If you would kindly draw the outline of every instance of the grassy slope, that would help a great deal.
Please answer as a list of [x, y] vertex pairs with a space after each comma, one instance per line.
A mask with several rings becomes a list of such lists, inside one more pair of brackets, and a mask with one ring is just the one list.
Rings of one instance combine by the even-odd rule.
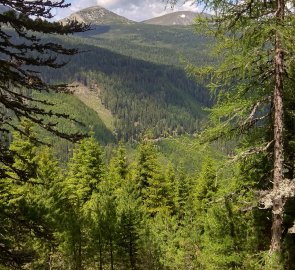
[[80, 83], [75, 82], [73, 85], [75, 88], [74, 95], [80, 99], [85, 105], [96, 112], [101, 120], [110, 131], [114, 131], [114, 117], [111, 112], [110, 110], [109, 110], [102, 104], [100, 96], [100, 89], [98, 88], [91, 89], [85, 86]]
[[[54, 121], [58, 123], [58, 129], [62, 132], [67, 133], [71, 133], [80, 132], [87, 133], [92, 130], [95, 134], [95, 137], [101, 142], [105, 144], [114, 141], [114, 137], [112, 133], [106, 126], [95, 111], [86, 105], [76, 97], [74, 95], [62, 94], [53, 94], [37, 93], [33, 93], [34, 97], [43, 100], [50, 100], [50, 102], [54, 104], [54, 111], [58, 113], [62, 113], [66, 114], [75, 119], [83, 123], [85, 125], [81, 125], [72, 121], [65, 119], [59, 119], [52, 117], [49, 121]], [[42, 135], [50, 141], [55, 140], [48, 134]]]

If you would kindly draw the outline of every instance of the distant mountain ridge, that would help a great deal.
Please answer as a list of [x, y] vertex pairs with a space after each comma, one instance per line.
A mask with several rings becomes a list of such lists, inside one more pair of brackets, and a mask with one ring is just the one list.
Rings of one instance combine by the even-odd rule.
[[65, 23], [69, 20], [76, 20], [76, 21], [88, 24], [100, 25], [121, 24], [131, 24], [136, 23], [124, 17], [114, 13], [100, 6], [94, 6], [79, 11], [61, 20], [61, 22]]
[[[92, 109], [91, 119], [87, 120], [88, 125], [98, 117], [104, 125], [103, 132], [98, 133], [99, 129], [95, 133], [105, 141], [111, 132], [118, 140], [138, 141], [147, 130], [151, 130], [156, 138], [174, 135], [193, 134], [201, 128], [206, 113], [202, 108], [211, 106], [212, 102], [205, 85], [201, 82], [192, 81], [185, 72], [182, 59], [186, 59], [195, 65], [205, 65], [210, 59], [207, 53], [209, 45], [212, 41], [203, 36], [202, 33], [196, 33], [192, 27], [185, 27], [185, 25], [166, 26], [134, 22], [99, 7], [92, 7], [73, 14], [71, 18], [92, 24], [92, 30], [68, 37], [59, 37], [64, 43], [78, 48], [84, 52], [73, 57], [69, 63], [60, 70], [46, 70], [43, 74], [45, 81], [78, 84], [81, 90], [74, 96], [81, 100], [83, 105], [77, 108], [69, 108], [77, 115], [84, 111], [83, 107]], [[175, 13], [183, 19], [187, 17], [188, 12]], [[68, 61], [66, 57], [59, 61]], [[196, 14], [192, 12], [194, 19]]]
[[160, 25], [166, 26], [179, 25], [184, 25], [182, 26], [189, 25], [193, 25], [197, 17], [207, 17], [210, 15], [203, 13], [198, 13], [190, 11], [177, 11], [179, 12], [175, 12], [171, 13], [158, 17], [143, 21], [143, 23], [147, 24]]

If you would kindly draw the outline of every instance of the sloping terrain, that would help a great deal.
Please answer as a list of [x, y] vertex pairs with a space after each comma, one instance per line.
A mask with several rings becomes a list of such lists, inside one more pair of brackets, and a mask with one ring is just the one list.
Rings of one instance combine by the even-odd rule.
[[118, 15], [102, 7], [98, 6], [93, 6], [95, 7], [91, 7], [84, 9], [72, 14], [68, 17], [62, 20], [60, 20], [64, 23], [65, 23], [69, 20], [76, 20], [76, 21], [88, 24], [102, 24], [106, 25], [111, 24], [129, 24], [134, 23], [134, 22], [124, 17]]
[[198, 83], [188, 77], [184, 69], [187, 61], [200, 66], [212, 61], [207, 52], [211, 41], [200, 34], [196, 34], [191, 26], [173, 26], [169, 27], [139, 23], [127, 24], [92, 25], [92, 30], [74, 36], [62, 37], [60, 40], [69, 47], [78, 47], [82, 53], [70, 59], [64, 58], [59, 61], [71, 61], [61, 70], [46, 70], [43, 76], [49, 81], [54, 81], [70, 83], [78, 82], [83, 89], [93, 89], [78, 96], [83, 102], [84, 106], [89, 106], [96, 111], [108, 112], [108, 115], [100, 116], [106, 126], [113, 130], [119, 139], [136, 140], [140, 137], [149, 129], [153, 131], [155, 136], [160, 137], [173, 134], [191, 134], [200, 129], [205, 115], [203, 108], [210, 106], [211, 102], [208, 92], [202, 83]]
[[99, 118], [104, 122], [106, 126], [109, 130], [114, 131], [114, 117], [111, 112], [111, 111], [105, 108], [101, 101], [101, 97], [100, 95], [101, 91], [97, 86], [93, 86], [93, 88], [89, 88], [84, 85], [80, 83], [73, 83], [74, 88], [74, 95], [78, 97], [86, 106], [92, 109], [96, 112], [97, 112]]
[[207, 14], [203, 14], [197, 13], [190, 11], [178, 11], [154, 18], [147, 20], [143, 21], [143, 23], [157, 25], [173, 26], [174, 25], [193, 25], [195, 21], [196, 18], [199, 17], [208, 16]]

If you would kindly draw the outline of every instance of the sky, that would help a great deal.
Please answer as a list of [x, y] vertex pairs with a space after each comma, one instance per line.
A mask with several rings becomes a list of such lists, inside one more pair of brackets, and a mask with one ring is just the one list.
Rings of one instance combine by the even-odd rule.
[[193, 3], [193, 1], [180, 0], [178, 4], [172, 9], [170, 5], [166, 5], [164, 0], [67, 0], [67, 3], [71, 3], [71, 7], [57, 10], [53, 12], [57, 20], [65, 17], [75, 12], [85, 8], [98, 5], [110, 10], [113, 12], [132, 20], [137, 21], [142, 21], [151, 18], [163, 15], [171, 12], [187, 10], [196, 12], [200, 11]]

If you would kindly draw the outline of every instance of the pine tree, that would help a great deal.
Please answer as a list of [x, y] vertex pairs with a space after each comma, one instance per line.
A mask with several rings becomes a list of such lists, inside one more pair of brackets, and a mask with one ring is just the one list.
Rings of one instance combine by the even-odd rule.
[[166, 190], [166, 194], [167, 206], [171, 214], [175, 215], [177, 211], [177, 206], [176, 199], [178, 195], [177, 192], [178, 192], [177, 185], [177, 178], [175, 172], [174, 166], [173, 166], [172, 162], [169, 162], [166, 169], [165, 176]]
[[[102, 230], [101, 240], [105, 243], [105, 251], [104, 256], [110, 266], [110, 269], [113, 270], [115, 266], [116, 241], [117, 233], [117, 224], [118, 222], [117, 211], [116, 190], [118, 183], [116, 183], [116, 180], [120, 180], [107, 175], [101, 182], [99, 186], [99, 198], [96, 199], [97, 203], [96, 210], [98, 217], [97, 221], [94, 220], [94, 222], [98, 222], [99, 230]], [[111, 175], [114, 176], [114, 174]]]
[[212, 201], [218, 188], [217, 185], [217, 174], [216, 165], [215, 165], [213, 160], [209, 157], [205, 157], [202, 164], [202, 168], [199, 176], [197, 180], [196, 193], [196, 195], [195, 193], [197, 203], [196, 207], [205, 212], [209, 205]]
[[191, 208], [193, 208], [192, 202], [191, 204], [193, 198], [192, 193], [193, 188], [194, 190], [194, 185], [192, 180], [191, 177], [185, 174], [184, 169], [182, 165], [180, 165], [177, 169], [176, 179], [175, 190], [175, 197], [174, 199], [178, 217], [179, 220], [182, 221], [186, 218], [187, 215], [191, 215], [188, 213], [191, 212]]
[[73, 191], [78, 200], [82, 205], [90, 199], [93, 192], [98, 192], [98, 184], [103, 178], [104, 171], [102, 151], [98, 143], [93, 136], [89, 138], [84, 139], [79, 142], [74, 150], [73, 156], [69, 163], [69, 167], [68, 180], [67, 180], [69, 189]]
[[[0, 90], [0, 138], [0, 173], [2, 192], [6, 206], [2, 208], [1, 215], [4, 222], [2, 227], [7, 231], [2, 234], [8, 237], [0, 240], [1, 248], [0, 253], [1, 263], [10, 267], [20, 267], [25, 263], [31, 261], [36, 257], [30, 245], [26, 248], [21, 245], [26, 242], [31, 232], [39, 237], [48, 238], [46, 234], [46, 224], [39, 225], [42, 221], [32, 215], [23, 215], [29, 205], [20, 203], [26, 198], [21, 198], [21, 194], [28, 194], [27, 188], [34, 189], [33, 184], [36, 180], [35, 146], [26, 130], [19, 129], [12, 121], [14, 114], [18, 119], [25, 117], [40, 126], [62, 137], [74, 140], [82, 137], [78, 134], [74, 135], [63, 134], [56, 129], [55, 124], [45, 120], [46, 116], [56, 115], [61, 117], [70, 118], [66, 114], [53, 113], [50, 102], [33, 99], [30, 94], [33, 89], [37, 91], [45, 91], [62, 92], [67, 91], [65, 85], [50, 85], [43, 81], [40, 74], [35, 70], [42, 66], [46, 67], [57, 68], [66, 64], [59, 61], [58, 56], [63, 55], [74, 55], [79, 51], [75, 49], [68, 49], [54, 42], [46, 42], [42, 34], [65, 35], [87, 30], [88, 26], [73, 22], [64, 26], [57, 22], [48, 22], [52, 17], [52, 9], [69, 7], [62, 1], [13, 1], [1, 0], [0, 5], [6, 7], [7, 11], [1, 14], [0, 32], [1, 40], [1, 47]], [[10, 134], [11, 128], [16, 130], [14, 141], [9, 150], [9, 144], [1, 139], [7, 134]], [[46, 109], [39, 108], [36, 104], [48, 105]], [[13, 231], [18, 238], [7, 236]], [[19, 242], [17, 251], [14, 245]]]
[[[111, 159], [109, 167], [110, 167], [109, 172], [111, 178], [120, 178], [118, 185], [122, 184], [120, 181], [124, 181], [126, 178], [128, 171], [127, 157], [126, 150], [126, 149], [121, 141], [119, 144], [119, 146], [112, 159]], [[112, 181], [118, 182], [113, 179]]]

